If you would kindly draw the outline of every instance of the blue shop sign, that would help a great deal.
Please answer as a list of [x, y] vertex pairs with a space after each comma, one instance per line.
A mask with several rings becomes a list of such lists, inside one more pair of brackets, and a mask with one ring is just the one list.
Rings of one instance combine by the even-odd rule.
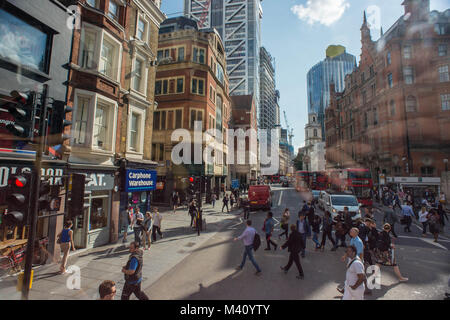
[[149, 191], [156, 189], [157, 173], [155, 170], [130, 169], [129, 169], [126, 169], [126, 192], [130, 192]]

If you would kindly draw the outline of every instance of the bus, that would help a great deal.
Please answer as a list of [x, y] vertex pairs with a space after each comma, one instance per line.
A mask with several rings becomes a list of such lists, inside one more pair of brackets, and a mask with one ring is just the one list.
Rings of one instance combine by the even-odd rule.
[[327, 172], [311, 172], [309, 175], [309, 188], [312, 190], [326, 190], [328, 185], [328, 177], [326, 173]]
[[296, 189], [298, 192], [305, 192], [308, 190], [309, 182], [309, 172], [307, 171], [297, 171], [295, 175], [295, 179], [296, 179], [295, 183]]
[[329, 171], [328, 176], [328, 184], [331, 189], [338, 191], [350, 191], [357, 197], [359, 202], [364, 206], [372, 207], [373, 205], [372, 196], [373, 180], [369, 169], [359, 168], [346, 168], [348, 169], [337, 170], [333, 170]]

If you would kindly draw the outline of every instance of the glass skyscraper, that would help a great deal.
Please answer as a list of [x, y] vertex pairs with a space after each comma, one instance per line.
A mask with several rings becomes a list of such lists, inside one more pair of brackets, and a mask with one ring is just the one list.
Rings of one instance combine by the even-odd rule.
[[322, 140], [325, 136], [324, 120], [325, 110], [328, 107], [330, 99], [330, 84], [333, 80], [337, 92], [342, 92], [345, 88], [345, 76], [353, 71], [356, 66], [356, 57], [350, 54], [346, 53], [345, 47], [341, 46], [329, 46], [327, 49], [327, 54], [326, 59], [320, 62], [311, 68], [307, 75], [308, 107], [308, 113], [316, 113], [322, 128]]

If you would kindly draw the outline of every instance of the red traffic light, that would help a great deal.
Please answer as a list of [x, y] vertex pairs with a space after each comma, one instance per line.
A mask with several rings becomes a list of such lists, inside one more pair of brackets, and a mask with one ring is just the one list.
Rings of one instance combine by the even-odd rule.
[[25, 187], [27, 183], [27, 179], [25, 177], [21, 176], [18, 176], [11, 179], [10, 178], [9, 184], [20, 188], [24, 188]]
[[189, 177], [189, 180], [192, 184], [194, 182], [194, 178], [193, 177]]

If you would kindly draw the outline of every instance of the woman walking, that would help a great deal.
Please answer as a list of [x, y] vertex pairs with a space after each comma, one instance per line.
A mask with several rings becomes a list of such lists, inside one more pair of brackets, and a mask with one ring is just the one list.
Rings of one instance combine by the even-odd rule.
[[426, 231], [428, 224], [428, 216], [429, 212], [427, 212], [426, 207], [427, 206], [422, 206], [421, 210], [419, 213], [419, 222], [423, 223], [422, 224], [423, 230], [422, 236], [425, 237], [426, 233]]
[[333, 246], [332, 251], [335, 251], [337, 248], [336, 243], [333, 238], [332, 235], [332, 227], [333, 221], [329, 212], [327, 210], [323, 218], [322, 225], [323, 232], [321, 244], [320, 248], [323, 253], [326, 242], [326, 238], [328, 237], [328, 239], [332, 242]]
[[[143, 233], [144, 231], [143, 238], [143, 250], [148, 250], [150, 250], [151, 242], [151, 236], [152, 228], [153, 226], [151, 213], [148, 210], [145, 215], [145, 217], [143, 225]], [[146, 241], [148, 245], [148, 248], [146, 249]]]
[[284, 232], [279, 235], [279, 239], [281, 239], [282, 236], [285, 235], [287, 241], [289, 234], [288, 236], [289, 230], [289, 225], [290, 213], [288, 208], [286, 208], [282, 216], [280, 226], [284, 231]]
[[428, 217], [428, 220], [430, 233], [432, 233], [434, 237], [434, 242], [437, 242], [438, 237], [440, 229], [440, 217], [438, 213], [435, 209], [432, 209]]
[[274, 249], [276, 252], [277, 246], [278, 245], [271, 240], [272, 234], [274, 228], [275, 222], [273, 218], [273, 214], [272, 212], [268, 212], [267, 217], [264, 221], [263, 231], [265, 232], [266, 236], [267, 246], [264, 250], [268, 251], [271, 250], [270, 245], [271, 243], [274, 247]]
[[312, 239], [315, 244], [316, 244], [315, 251], [318, 251], [321, 247], [321, 245], [318, 240], [318, 236], [320, 233], [321, 219], [318, 215], [314, 215], [314, 219], [313, 217], [311, 228], [313, 232], [313, 236]]
[[73, 241], [73, 232], [71, 229], [73, 225], [72, 221], [68, 220], [64, 225], [64, 226], [63, 230], [59, 233], [58, 238], [60, 245], [61, 250], [63, 253], [63, 257], [61, 263], [60, 269], [60, 273], [63, 274], [66, 272], [66, 267], [69, 254], [70, 250], [71, 247], [73, 251], [75, 251], [75, 247]]
[[377, 247], [374, 251], [377, 266], [380, 267], [380, 265], [387, 266], [391, 266], [394, 268], [394, 272], [400, 282], [408, 281], [408, 278], [403, 277], [397, 264], [394, 253], [395, 246], [391, 242], [391, 238], [389, 234], [391, 227], [387, 222], [383, 227], [383, 231], [379, 235]]
[[154, 211], [152, 216], [153, 226], [152, 228], [153, 242], [156, 242], [156, 234], [157, 232], [160, 236], [160, 238], [164, 238], [163, 237], [161, 230], [161, 227], [162, 217], [159, 212], [157, 208], [154, 208], [153, 211]]

